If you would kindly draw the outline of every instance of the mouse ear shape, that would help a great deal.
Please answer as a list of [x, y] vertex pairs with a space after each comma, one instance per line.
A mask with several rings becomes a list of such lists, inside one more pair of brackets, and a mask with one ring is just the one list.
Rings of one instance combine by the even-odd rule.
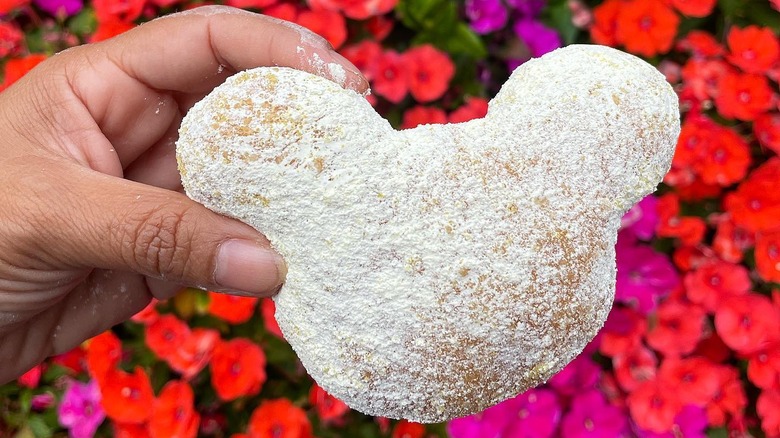
[[506, 138], [523, 138], [522, 147], [540, 148], [531, 155], [562, 161], [553, 167], [564, 174], [566, 182], [601, 207], [616, 214], [621, 214], [656, 188], [670, 166], [680, 128], [679, 104], [676, 94], [661, 73], [641, 59], [612, 48], [600, 46], [572, 45], [527, 62], [517, 69], [490, 104], [486, 120]]

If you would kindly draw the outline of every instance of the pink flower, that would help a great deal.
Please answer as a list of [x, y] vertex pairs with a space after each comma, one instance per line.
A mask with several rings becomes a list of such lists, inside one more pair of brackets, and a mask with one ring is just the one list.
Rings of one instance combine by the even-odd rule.
[[516, 397], [505, 401], [482, 412], [474, 415], [453, 420], [446, 426], [451, 438], [500, 438], [504, 437], [523, 438], [542, 438], [551, 437], [557, 428], [561, 415], [561, 408], [555, 395], [552, 391], [545, 389], [531, 389]]
[[648, 195], [628, 211], [621, 220], [621, 228], [636, 237], [642, 240], [649, 241], [655, 234], [655, 229], [659, 221], [658, 206], [658, 198], [653, 195]]
[[570, 396], [595, 388], [599, 380], [601, 373], [601, 369], [591, 358], [582, 354], [570, 363], [562, 370], [550, 379], [549, 384], [554, 389], [560, 394]]
[[101, 404], [101, 393], [97, 382], [93, 380], [87, 383], [72, 380], [65, 391], [57, 412], [59, 423], [69, 429], [70, 438], [91, 438], [106, 416]]
[[624, 303], [636, 309], [644, 315], [654, 310], [660, 298], [667, 295], [678, 284], [679, 280], [677, 273], [672, 263], [664, 254], [656, 252], [651, 246], [627, 243], [626, 233], [620, 233], [616, 248], [617, 269], [616, 290], [616, 300]]
[[618, 407], [608, 404], [603, 394], [596, 390], [591, 390], [575, 397], [571, 402], [571, 408], [562, 421], [561, 436], [569, 438], [586, 438], [590, 437], [609, 438], [615, 438], [624, 436], [628, 425], [627, 416]]

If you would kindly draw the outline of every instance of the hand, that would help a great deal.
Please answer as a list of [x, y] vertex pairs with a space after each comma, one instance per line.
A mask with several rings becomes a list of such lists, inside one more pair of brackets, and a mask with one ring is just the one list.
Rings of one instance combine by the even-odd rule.
[[49, 355], [65, 352], [84, 340], [130, 317], [154, 298], [166, 299], [185, 285], [256, 296], [272, 295], [283, 282], [286, 270], [283, 260], [271, 250], [268, 241], [249, 226], [213, 213], [182, 195], [174, 144], [183, 114], [196, 102], [235, 71], [263, 65], [293, 66], [329, 78], [331, 62], [342, 66], [346, 73], [345, 86], [363, 92], [368, 84], [356, 68], [333, 51], [325, 40], [290, 23], [225, 7], [205, 7], [152, 21], [109, 41], [70, 49], [47, 60], [0, 95], [0, 355], [0, 384], [13, 379]]

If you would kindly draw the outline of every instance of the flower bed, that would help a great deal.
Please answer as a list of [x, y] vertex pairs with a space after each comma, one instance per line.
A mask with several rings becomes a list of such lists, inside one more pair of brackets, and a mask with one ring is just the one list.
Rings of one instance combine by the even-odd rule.
[[[307, 0], [225, 0], [231, 5], [294, 21], [321, 34], [369, 78], [374, 93], [368, 98], [378, 111], [400, 129], [427, 123], [461, 122], [485, 115], [487, 102], [517, 65], [565, 44], [593, 42], [613, 46], [641, 56], [657, 66], [679, 93], [684, 123], [672, 167], [656, 194], [648, 197], [627, 214], [618, 241], [616, 303], [603, 330], [582, 355], [544, 385], [476, 415], [435, 426], [368, 417], [351, 410], [310, 381], [273, 320], [273, 302], [186, 289], [167, 302], [154, 303], [131, 320], [65, 354], [46, 361], [12, 383], [0, 387], [0, 436], [241, 437], [370, 437], [417, 438], [429, 436], [476, 437], [780, 437], [780, 157], [780, 113], [778, 109], [780, 2], [776, 0], [612, 0], [597, 2], [570, 0], [469, 0], [464, 3], [441, 0]], [[153, 18], [202, 3], [173, 0], [0, 0], [0, 52], [4, 89], [48, 56], [73, 45], [104, 40]]]

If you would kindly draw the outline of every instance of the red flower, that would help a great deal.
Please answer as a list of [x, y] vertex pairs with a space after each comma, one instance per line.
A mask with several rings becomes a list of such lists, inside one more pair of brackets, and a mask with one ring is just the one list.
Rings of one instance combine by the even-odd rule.
[[733, 352], [720, 338], [714, 331], [710, 331], [708, 336], [702, 340], [697, 346], [694, 354], [705, 358], [714, 363], [722, 363], [726, 361], [731, 357]]
[[[226, 0], [225, 3], [226, 5], [238, 8], [245, 9], [251, 8], [254, 9], [259, 9], [266, 8], [275, 4], [278, 0]], [[165, 0], [168, 1], [175, 2], [179, 0]], [[155, 1], [160, 1], [158, 0], [152, 0]]]
[[406, 95], [408, 90], [408, 86], [406, 78], [406, 59], [394, 51], [390, 50], [382, 53], [377, 62], [374, 77], [373, 91], [377, 94], [384, 97], [393, 103], [399, 103]]
[[763, 146], [771, 150], [776, 154], [780, 154], [780, 114], [774, 113], [767, 113], [761, 115], [756, 118], [753, 124], [753, 130], [756, 137]]
[[159, 318], [160, 314], [157, 312], [156, 307], [158, 303], [158, 299], [152, 299], [148, 305], [143, 309], [131, 317], [131, 321], [141, 324], [151, 324]]
[[590, 29], [591, 37], [595, 43], [603, 45], [616, 46], [618, 43], [617, 36], [618, 15], [624, 0], [607, 0], [602, 3], [593, 9], [593, 23]]
[[377, 42], [370, 40], [364, 40], [359, 43], [345, 47], [341, 50], [341, 54], [360, 70], [369, 81], [374, 79], [375, 72], [378, 61], [382, 53], [382, 48]]
[[392, 10], [398, 2], [398, 0], [375, 0], [371, 1], [347, 0], [307, 0], [311, 7], [315, 9], [325, 9], [333, 11], [342, 11], [348, 17], [357, 20], [364, 20], [370, 17], [378, 15], [382, 15]]
[[0, 15], [5, 15], [12, 11], [25, 5], [31, 2], [28, 0], [0, 0]]
[[775, 389], [762, 391], [757, 401], [756, 405], [757, 415], [762, 419], [761, 427], [768, 437], [775, 437], [780, 436], [780, 389], [776, 388]]
[[296, 22], [300, 25], [309, 29], [325, 38], [334, 48], [338, 49], [346, 41], [347, 37], [346, 21], [340, 13], [333, 11], [323, 9], [319, 10], [304, 10], [298, 16]]
[[264, 400], [260, 405], [252, 414], [249, 423], [248, 432], [249, 438], [313, 438], [311, 425], [304, 411], [293, 405], [291, 401], [287, 399], [275, 399], [273, 400]]
[[184, 341], [190, 334], [189, 326], [175, 316], [170, 314], [166, 314], [161, 316], [154, 322], [147, 326], [145, 332], [145, 341], [150, 350], [162, 359], [166, 360], [180, 348]]
[[759, 234], [756, 239], [755, 256], [757, 271], [762, 278], [769, 282], [780, 283], [780, 232], [776, 232], [765, 234]]
[[89, 41], [93, 43], [109, 39], [130, 30], [136, 26], [131, 23], [114, 19], [110, 21], [102, 21], [98, 23], [97, 28], [89, 37]]
[[424, 426], [421, 424], [404, 420], [400, 420], [395, 426], [391, 435], [391, 438], [422, 438], [425, 434], [426, 430]]
[[245, 297], [213, 292], [209, 292], [210, 302], [209, 300], [208, 310], [210, 314], [232, 324], [240, 324], [248, 321], [254, 315], [259, 298]]
[[341, 419], [350, 409], [345, 403], [329, 394], [318, 385], [314, 383], [311, 388], [309, 395], [309, 401], [315, 408], [319, 416], [323, 422], [331, 422]]
[[42, 374], [43, 368], [42, 364], [38, 364], [30, 369], [17, 379], [17, 383], [21, 386], [28, 388], [36, 388], [40, 381]]
[[676, 391], [683, 405], [705, 406], [718, 391], [720, 382], [716, 375], [716, 365], [704, 358], [698, 357], [692, 357], [683, 359], [665, 359], [659, 369], [659, 378]]
[[197, 435], [200, 418], [198, 414], [194, 409], [194, 397], [192, 389], [187, 383], [179, 381], [170, 381], [163, 388], [158, 398], [154, 403], [153, 410], [149, 424], [149, 430], [151, 438], [192, 438]]
[[273, 300], [269, 298], [264, 298], [261, 302], [261, 313], [266, 331], [279, 338], [284, 339], [283, 334], [275, 318], [275, 304]]
[[646, 331], [647, 323], [643, 316], [637, 311], [630, 308], [614, 307], [611, 311], [607, 320], [601, 332], [601, 343], [598, 350], [603, 354], [610, 357], [622, 355], [633, 351], [638, 348], [641, 344], [642, 337]]
[[722, 77], [733, 70], [727, 63], [719, 59], [701, 59], [691, 58], [682, 68], [681, 73], [685, 89], [690, 91], [698, 101], [706, 101], [717, 96], [719, 89], [719, 85]]
[[136, 367], [133, 375], [121, 370], [110, 370], [106, 376], [105, 381], [100, 384], [102, 397], [101, 403], [108, 417], [117, 422], [138, 424], [147, 421], [151, 414], [151, 408], [154, 401], [154, 397], [149, 377], [141, 367]]
[[617, 17], [616, 37], [628, 51], [645, 56], [653, 56], [659, 53], [665, 53], [669, 51], [676, 35], [680, 19], [668, 5], [662, 0], [631, 0], [623, 2]]
[[488, 109], [488, 100], [483, 98], [475, 97], [466, 97], [465, 104], [449, 114], [449, 123], [459, 123], [482, 118], [486, 116]]
[[692, 17], [707, 17], [712, 11], [716, 3], [716, 0], [671, 0], [672, 6], [684, 15]]
[[613, 357], [613, 363], [615, 378], [622, 389], [627, 392], [631, 392], [643, 383], [652, 380], [656, 377], [658, 360], [655, 354], [644, 346], [640, 346], [632, 351]]
[[659, 305], [656, 312], [656, 323], [649, 331], [646, 337], [650, 346], [668, 358], [680, 357], [689, 354], [695, 350], [698, 343], [702, 337], [705, 321], [705, 314], [698, 306], [687, 304], [679, 300], [666, 300]]
[[774, 156], [752, 172], [745, 181], [743, 181], [735, 191], [727, 195], [724, 202], [726, 210], [730, 213], [735, 225], [753, 233], [760, 232], [767, 232], [780, 228], [777, 218], [780, 217], [780, 192], [777, 188], [777, 183], [780, 179], [780, 158]]
[[[695, 115], [686, 118], [683, 124], [673, 160], [673, 168], [688, 170], [693, 174], [698, 175], [703, 183], [710, 185], [728, 186], [743, 179], [751, 162], [749, 146], [742, 137], [730, 129], [715, 123], [707, 117], [699, 115]], [[665, 178], [666, 183], [676, 186], [681, 183], [670, 175]]]
[[723, 366], [721, 366], [716, 369], [715, 375], [719, 381], [718, 389], [706, 407], [708, 419], [711, 427], [717, 427], [726, 424], [727, 415], [738, 416], [743, 410], [747, 403], [747, 399], [743, 385], [736, 370]]
[[777, 341], [780, 334], [780, 313], [767, 297], [755, 293], [751, 293], [737, 299], [731, 299], [719, 307], [715, 315], [715, 327], [719, 335], [726, 345], [738, 352], [744, 354], [749, 354], [765, 348], [773, 342]]
[[118, 423], [114, 422], [113, 425], [113, 438], [149, 438], [150, 436], [148, 429], [145, 424], [138, 424]]
[[80, 345], [67, 352], [53, 357], [52, 356], [51, 362], [67, 369], [71, 374], [79, 374], [84, 371], [86, 364], [86, 352]]
[[119, 364], [122, 354], [121, 343], [117, 336], [110, 331], [107, 331], [89, 340], [86, 349], [86, 359], [87, 367], [91, 376], [102, 386], [109, 371], [113, 370]]
[[719, 257], [727, 262], [738, 263], [742, 261], [744, 252], [749, 248], [754, 247], [754, 239], [745, 231], [735, 226], [734, 222], [727, 214], [725, 217], [718, 221], [715, 235], [713, 239], [712, 248]]
[[678, 238], [683, 245], [694, 246], [701, 242], [704, 236], [706, 229], [706, 225], [702, 218], [694, 216], [688, 217], [679, 217], [680, 212], [679, 199], [674, 193], [669, 193], [659, 197], [658, 205], [659, 219], [656, 231], [659, 237], [667, 237]]
[[98, 22], [122, 22], [129, 23], [139, 18], [143, 9], [145, 4], [145, 0], [94, 0], [92, 4], [93, 5]]
[[719, 91], [715, 101], [719, 113], [725, 117], [747, 121], [751, 121], [772, 107], [772, 91], [765, 76], [752, 74], [727, 73], [720, 80], [718, 85]]
[[379, 15], [369, 18], [365, 23], [366, 29], [370, 32], [373, 37], [373, 40], [378, 41], [384, 40], [391, 32], [395, 24], [395, 20], [386, 16]]
[[22, 77], [31, 70], [38, 64], [46, 60], [46, 56], [41, 54], [33, 54], [20, 58], [8, 59], [5, 63], [3, 81], [0, 85], [0, 91], [4, 90]]
[[749, 356], [748, 361], [747, 375], [749, 380], [758, 387], [763, 389], [780, 388], [780, 343], [774, 343], [759, 351]]
[[727, 37], [727, 41], [730, 52], [728, 59], [731, 63], [748, 73], [764, 73], [776, 63], [780, 57], [780, 46], [775, 35], [771, 29], [752, 25], [741, 29], [737, 27], [731, 27]]
[[658, 433], [668, 432], [673, 428], [675, 416], [680, 412], [682, 406], [678, 392], [672, 387], [666, 385], [659, 378], [643, 383], [636, 389], [628, 395], [627, 402], [631, 416], [636, 424], [643, 429]]
[[751, 160], [749, 145], [741, 136], [730, 129], [716, 124], [716, 129], [710, 132], [713, 136], [712, 141], [707, 144], [707, 148], [701, 150], [700, 159], [695, 162], [693, 167], [700, 176], [703, 182], [707, 184], [717, 184], [723, 186], [728, 186], [743, 179], [747, 173]]
[[180, 373], [185, 380], [189, 380], [198, 374], [207, 365], [211, 358], [213, 350], [219, 340], [219, 334], [216, 330], [201, 328], [195, 328], [174, 353], [165, 359], [172, 369]]
[[725, 49], [713, 35], [705, 31], [699, 30], [692, 30], [683, 37], [678, 43], [678, 49], [682, 51], [687, 51], [691, 54], [692, 58], [711, 58], [720, 56], [725, 53]]
[[298, 15], [298, 10], [294, 4], [284, 2], [286, 3], [280, 3], [274, 4], [263, 9], [263, 14], [276, 18], [292, 22], [296, 22]]
[[0, 59], [18, 54], [22, 47], [24, 40], [24, 35], [18, 27], [13, 22], [0, 22]]
[[403, 129], [407, 129], [416, 127], [420, 125], [433, 124], [442, 124], [447, 123], [447, 115], [443, 110], [437, 107], [427, 107], [418, 105], [405, 111], [403, 115], [403, 119], [401, 127]]
[[250, 396], [258, 393], [266, 379], [265, 366], [266, 360], [263, 352], [258, 345], [247, 339], [237, 338], [229, 341], [220, 341], [214, 349], [211, 361], [211, 382], [217, 394], [222, 400], [229, 401], [244, 396]]
[[447, 54], [438, 50], [430, 44], [413, 47], [403, 54], [405, 61], [408, 83], [408, 87], [413, 97], [419, 102], [429, 102], [440, 98], [448, 88], [455, 71], [454, 65]]
[[687, 295], [692, 302], [700, 304], [708, 311], [714, 311], [732, 297], [745, 296], [752, 286], [747, 269], [739, 265], [716, 260], [701, 266], [685, 275], [684, 282]]

